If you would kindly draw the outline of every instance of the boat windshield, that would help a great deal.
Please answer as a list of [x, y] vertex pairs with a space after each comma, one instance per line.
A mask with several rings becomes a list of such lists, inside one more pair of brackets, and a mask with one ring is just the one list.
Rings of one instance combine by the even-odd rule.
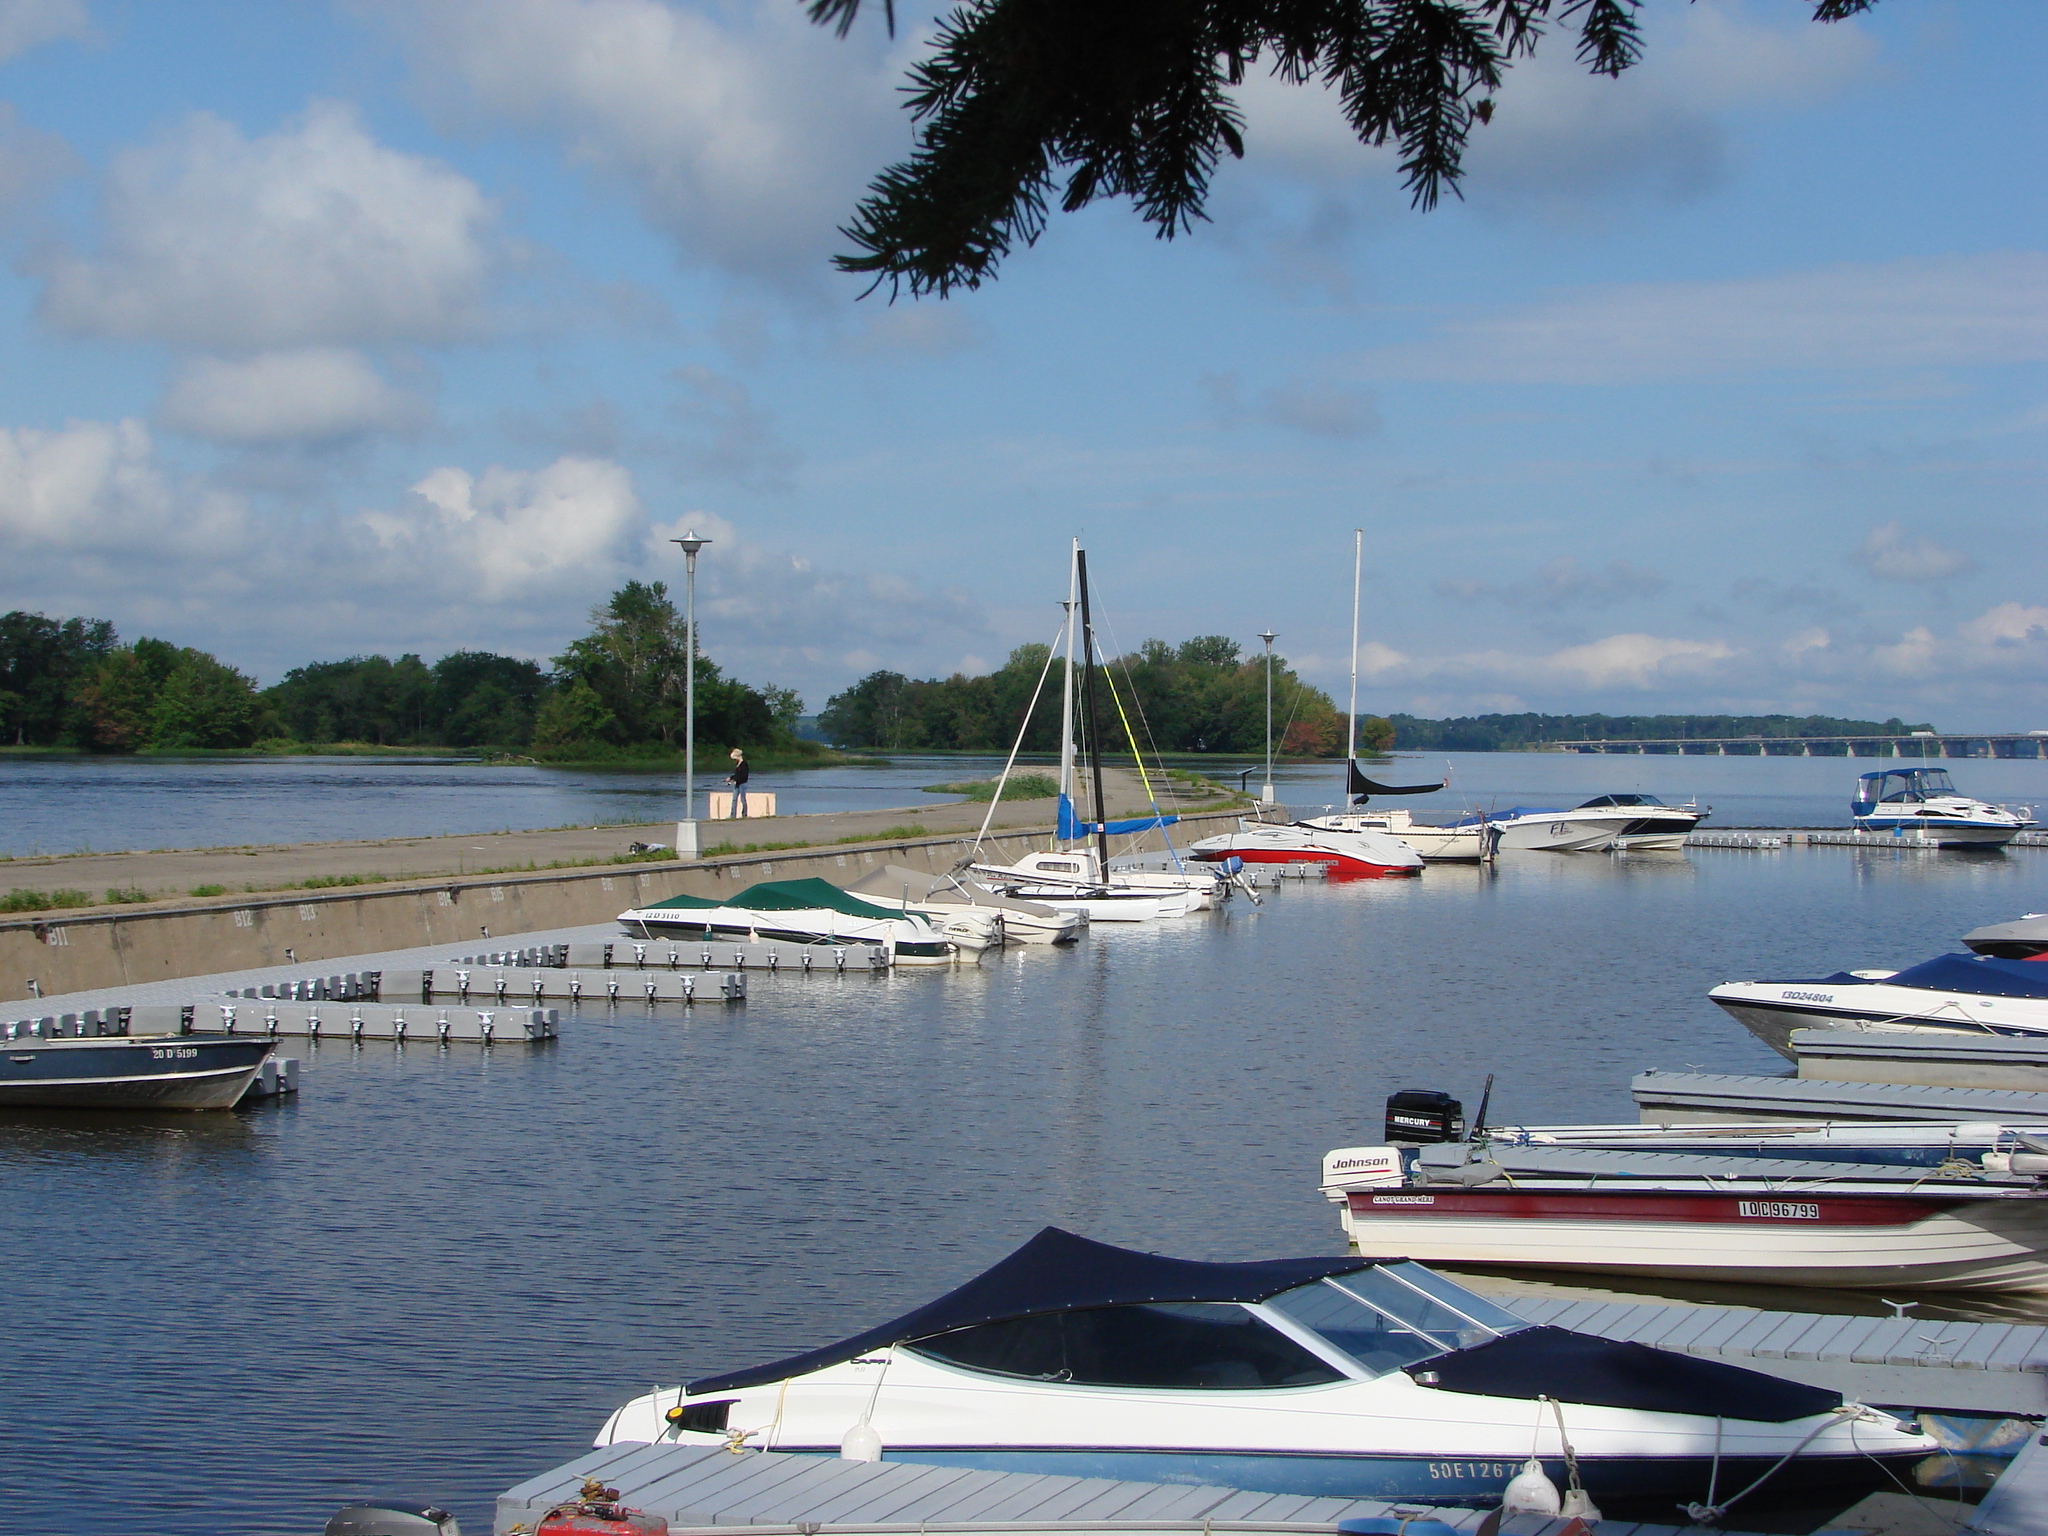
[[1893, 770], [1880, 776], [1871, 776], [1871, 799], [1881, 802], [1918, 802], [1932, 795], [1954, 795], [1956, 790], [1948, 771], [1944, 769]]
[[1654, 795], [1630, 793], [1622, 793], [1600, 796], [1583, 803], [1580, 809], [1591, 809], [1609, 807], [1663, 806], [1663, 802]]
[[1431, 1356], [1477, 1345], [1532, 1325], [1525, 1320], [1421, 1266], [1403, 1262], [1323, 1279], [1270, 1298], [1264, 1305], [1344, 1355], [1366, 1374], [1376, 1376]]

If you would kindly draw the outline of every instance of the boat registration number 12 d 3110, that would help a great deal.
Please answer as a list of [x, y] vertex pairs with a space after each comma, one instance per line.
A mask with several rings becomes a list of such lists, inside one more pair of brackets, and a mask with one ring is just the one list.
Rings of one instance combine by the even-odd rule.
[[1738, 1201], [1738, 1213], [1741, 1218], [1753, 1218], [1805, 1220], [1819, 1220], [1820, 1214], [1818, 1203], [1767, 1201]]

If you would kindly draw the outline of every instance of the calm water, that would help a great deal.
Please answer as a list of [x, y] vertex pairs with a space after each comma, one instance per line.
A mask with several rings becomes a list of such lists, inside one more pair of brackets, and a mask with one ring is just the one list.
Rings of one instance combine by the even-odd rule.
[[1020, 951], [954, 972], [759, 982], [742, 1012], [604, 1013], [572, 1020], [549, 1050], [298, 1047], [310, 1059], [297, 1103], [163, 1123], [0, 1120], [0, 1163], [13, 1214], [0, 1236], [12, 1314], [0, 1376], [0, 1497], [56, 1496], [67, 1533], [310, 1533], [345, 1498], [398, 1490], [454, 1501], [467, 1530], [486, 1530], [494, 1493], [579, 1451], [612, 1407], [651, 1386], [820, 1344], [903, 1310], [966, 1278], [1050, 1221], [1107, 1240], [1216, 1259], [1340, 1251], [1335, 1217], [1314, 1186], [1323, 1150], [1377, 1137], [1383, 1097], [1396, 1086], [1446, 1087], [1474, 1101], [1484, 1072], [1497, 1071], [1496, 1117], [1527, 1120], [1632, 1119], [1627, 1079], [1645, 1066], [1776, 1073], [1783, 1065], [1702, 999], [1718, 979], [1918, 960], [1982, 922], [2048, 906], [2048, 850], [1986, 856], [1801, 849], [1630, 858], [1530, 855], [1485, 872], [1436, 866], [1418, 881], [1291, 888], [1254, 907], [1091, 937], [1074, 952]]
[[[683, 780], [673, 772], [595, 771], [411, 759], [91, 759], [0, 757], [0, 855], [340, 840], [678, 819]], [[1405, 756], [1383, 770], [1389, 782], [1425, 782], [1452, 774], [1448, 792], [1403, 802], [1416, 810], [1504, 809], [1517, 804], [1572, 805], [1601, 792], [1652, 792], [1672, 801], [1695, 797], [1714, 805], [1710, 826], [1845, 826], [1855, 775], [1881, 764], [1850, 759], [1611, 757], [1518, 753]], [[853, 766], [756, 774], [751, 787], [778, 793], [782, 811], [800, 813], [944, 803], [956, 797], [924, 794], [925, 785], [993, 776], [1000, 758], [925, 758], [900, 754], [888, 767]], [[1965, 792], [1996, 802], [2048, 805], [2048, 761], [1985, 760], [1947, 763]], [[1282, 799], [1305, 805], [1336, 798], [1342, 768], [1323, 764], [1278, 767], [1274, 781]], [[1235, 783], [1239, 771], [1211, 763], [1203, 771]]]

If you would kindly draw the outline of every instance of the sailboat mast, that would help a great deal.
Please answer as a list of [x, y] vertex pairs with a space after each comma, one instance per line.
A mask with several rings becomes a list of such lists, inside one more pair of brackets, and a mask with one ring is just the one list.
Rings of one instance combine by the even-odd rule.
[[1093, 782], [1093, 801], [1098, 830], [1099, 876], [1106, 879], [1109, 865], [1107, 818], [1104, 792], [1100, 718], [1095, 683], [1096, 666], [1084, 552], [1076, 548], [1076, 565], [1084, 659], [1084, 712]]
[[1343, 805], [1350, 806], [1350, 780], [1356, 753], [1357, 689], [1358, 675], [1358, 646], [1362, 560], [1362, 529], [1354, 530], [1354, 573], [1350, 661], [1350, 693], [1347, 713], [1346, 766]]
[[1065, 604], [1066, 620], [1064, 634], [1065, 660], [1062, 693], [1061, 734], [1061, 751], [1058, 792], [1072, 805], [1074, 798], [1075, 741], [1074, 698], [1074, 630], [1077, 607], [1076, 583], [1080, 555], [1078, 537], [1071, 542], [1069, 593]]

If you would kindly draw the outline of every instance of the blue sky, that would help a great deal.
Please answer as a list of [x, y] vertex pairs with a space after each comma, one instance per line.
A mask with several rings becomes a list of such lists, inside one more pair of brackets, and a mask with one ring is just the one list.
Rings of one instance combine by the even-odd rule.
[[1376, 710], [1787, 710], [1932, 718], [1948, 729], [2048, 727], [2048, 605], [2041, 535], [2048, 397], [2048, 238], [2042, 208], [2048, 9], [1892, 0], [1852, 25], [1816, 27], [1793, 0], [1648, 0], [1648, 60], [1618, 83], [1583, 78], [1560, 47], [1519, 68], [1474, 148], [1465, 202], [1412, 213], [1385, 153], [1357, 147], [1320, 91], [1248, 84], [1248, 158], [1219, 177], [1207, 226], [1163, 244], [1119, 204], [1060, 219], [981, 293], [891, 307], [826, 266], [865, 180], [908, 143], [894, 92], [922, 31], [888, 39], [874, 16], [843, 41], [805, 25], [795, 0], [360, 0], [339, 4], [0, 0], [0, 329], [0, 606], [86, 614], [215, 651], [268, 681], [306, 659], [472, 647], [548, 656], [627, 575], [681, 579], [670, 535], [709, 533], [699, 597], [707, 651], [748, 678], [798, 687], [813, 706], [867, 670], [978, 671], [1056, 628], [1068, 535], [1088, 543], [1103, 621], [1118, 642], [1273, 629], [1304, 674], [1344, 694], [1352, 527], [1368, 544], [1362, 702]]

